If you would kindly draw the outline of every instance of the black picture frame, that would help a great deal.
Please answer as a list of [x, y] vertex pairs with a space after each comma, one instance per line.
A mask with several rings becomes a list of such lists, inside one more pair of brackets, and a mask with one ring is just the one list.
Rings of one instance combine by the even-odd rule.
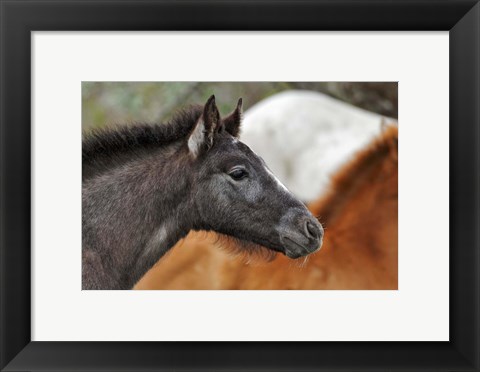
[[[1, 346], [0, 368], [5, 371], [75, 371], [132, 370], [276, 370], [280, 371], [341, 370], [430, 370], [480, 371], [479, 340], [479, 201], [480, 35], [480, 6], [477, 0], [433, 0], [429, 1], [393, 0], [357, 0], [315, 1], [276, 0], [246, 1], [183, 1], [123, 0], [111, 1], [0, 0], [1, 57], [0, 155], [1, 165], [0, 224], [1, 249], [0, 288]], [[450, 54], [450, 342], [31, 342], [31, 333], [31, 31], [93, 30], [98, 31], [141, 30], [384, 30], [449, 31]]]

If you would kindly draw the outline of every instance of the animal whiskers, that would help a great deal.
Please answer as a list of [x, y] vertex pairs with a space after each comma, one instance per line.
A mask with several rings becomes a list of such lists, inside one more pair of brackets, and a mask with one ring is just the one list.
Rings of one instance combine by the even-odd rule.
[[258, 244], [237, 238], [232, 236], [229, 236], [216, 232], [214, 244], [218, 246], [225, 251], [236, 258], [240, 258], [245, 264], [249, 265], [253, 263], [270, 262], [274, 260], [277, 256], [276, 252]]

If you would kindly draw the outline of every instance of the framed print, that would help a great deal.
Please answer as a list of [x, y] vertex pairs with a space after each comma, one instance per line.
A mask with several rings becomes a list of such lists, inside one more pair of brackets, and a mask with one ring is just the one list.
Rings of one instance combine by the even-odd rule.
[[1, 369], [7, 371], [36, 370], [479, 370], [479, 265], [478, 222], [480, 6], [477, 1], [361, 1], [323, 2], [265, 1], [185, 2], [153, 1], [1, 1], [1, 18]]

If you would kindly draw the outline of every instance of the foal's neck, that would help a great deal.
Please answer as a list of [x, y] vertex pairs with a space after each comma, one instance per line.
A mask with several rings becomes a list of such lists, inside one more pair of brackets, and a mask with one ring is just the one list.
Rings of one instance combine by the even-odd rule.
[[181, 217], [192, 213], [186, 197], [188, 187], [188, 179], [181, 164], [182, 158], [180, 149], [173, 146], [148, 154], [143, 154], [136, 159], [89, 181], [84, 184], [84, 223], [91, 221], [92, 225], [84, 227], [84, 242], [100, 255], [109, 259], [105, 268], [118, 284], [119, 288], [130, 289], [176, 242], [187, 234], [190, 229]]

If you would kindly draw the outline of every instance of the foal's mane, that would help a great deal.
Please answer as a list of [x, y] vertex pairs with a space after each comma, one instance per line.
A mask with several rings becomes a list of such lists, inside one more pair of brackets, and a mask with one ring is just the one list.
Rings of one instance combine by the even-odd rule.
[[330, 190], [326, 195], [317, 201], [312, 203], [309, 207], [313, 214], [318, 216], [320, 222], [330, 224], [346, 202], [351, 194], [367, 182], [371, 181], [371, 176], [376, 168], [382, 164], [385, 159], [397, 162], [398, 156], [398, 126], [392, 125], [385, 129], [381, 135], [377, 138], [365, 149], [359, 152], [350, 162], [346, 164], [332, 177]]
[[136, 124], [131, 126], [117, 127], [110, 127], [95, 130], [85, 135], [82, 141], [82, 150], [83, 180], [93, 176], [98, 172], [119, 163], [119, 159], [124, 159], [134, 153], [152, 148], [157, 148], [174, 142], [187, 136], [192, 130], [203, 110], [202, 106], [197, 105], [193, 105], [179, 111], [166, 123], [150, 125], [148, 124]]

